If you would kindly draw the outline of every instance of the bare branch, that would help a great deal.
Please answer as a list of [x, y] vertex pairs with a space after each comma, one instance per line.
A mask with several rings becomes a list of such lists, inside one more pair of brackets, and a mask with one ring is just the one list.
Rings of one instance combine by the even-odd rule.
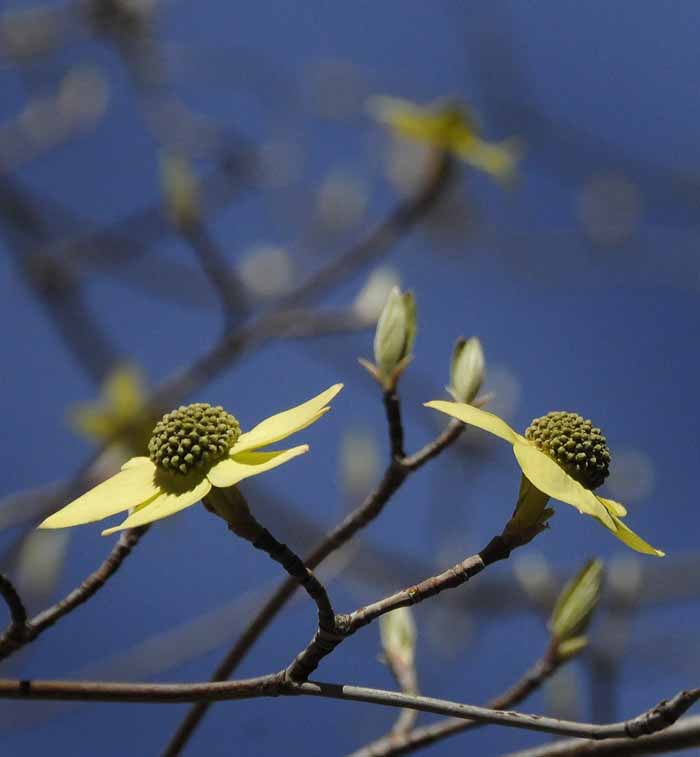
[[298, 654], [285, 673], [289, 680], [296, 682], [303, 681], [315, 670], [322, 659], [329, 654], [346, 638], [361, 628], [387, 613], [399, 608], [419, 603], [445, 590], [459, 586], [482, 571], [485, 567], [510, 555], [511, 547], [502, 536], [497, 536], [479, 553], [467, 558], [446, 571], [400, 591], [379, 601], [359, 609], [348, 615], [336, 617], [336, 627], [340, 633], [331, 637], [319, 627], [312, 640], [302, 652]]
[[[352, 537], [380, 514], [388, 501], [409, 475], [446, 448], [458, 438], [464, 427], [460, 422], [451, 422], [437, 438], [411, 457], [400, 460], [392, 460], [386, 469], [380, 482], [361, 505], [325, 536], [304, 561], [307, 567], [312, 570], [330, 555], [349, 541]], [[278, 587], [241, 635], [214, 672], [211, 681], [222, 681], [229, 677], [295, 591], [298, 585], [295, 580], [289, 579]], [[167, 757], [173, 757], [180, 753], [208, 709], [208, 703], [203, 702], [194, 706], [181, 723], [163, 754]]]
[[93, 596], [116, 572], [148, 529], [148, 526], [124, 531], [108, 556], [101, 565], [76, 588], [57, 603], [38, 614], [31, 620], [25, 622], [20, 637], [15, 627], [13, 632], [14, 622], [0, 638], [0, 660], [4, 659], [23, 646], [31, 642], [47, 629]]
[[244, 316], [249, 312], [248, 297], [244, 284], [239, 279], [234, 269], [229, 265], [223, 252], [216, 243], [203, 223], [196, 221], [189, 224], [183, 224], [178, 227], [183, 238], [187, 240], [197, 255], [202, 269], [217, 293], [223, 308], [226, 327], [231, 327], [237, 318]]
[[318, 608], [318, 624], [325, 632], [333, 634], [336, 629], [336, 616], [325, 588], [315, 575], [287, 545], [280, 542], [253, 516], [244, 497], [236, 487], [225, 489], [214, 489], [202, 500], [206, 508], [226, 521], [230, 531], [249, 542], [255, 548], [265, 552], [272, 559], [281, 565], [293, 579], [301, 585]]
[[325, 292], [364, 265], [381, 256], [399, 239], [413, 228], [435, 205], [448, 185], [452, 172], [452, 162], [448, 155], [438, 154], [419, 191], [398, 205], [394, 212], [369, 232], [365, 238], [338, 256], [323, 268], [311, 276], [296, 289], [276, 302], [272, 308], [253, 324], [242, 327], [228, 334], [207, 354], [184, 371], [163, 384], [152, 399], [151, 407], [170, 407], [198, 386], [210, 380], [253, 342], [260, 342], [277, 335], [277, 327], [271, 328], [283, 312], [294, 309]]
[[[481, 726], [483, 723], [452, 718], [448, 718], [430, 725], [421, 727], [402, 733], [393, 732], [369, 744], [353, 753], [350, 757], [391, 757], [410, 753], [450, 736]], [[491, 709], [501, 710], [510, 708], [522, 701], [531, 693], [542, 685], [559, 667], [561, 660], [555, 653], [554, 647], [550, 646], [544, 656], [534, 665], [509, 689], [489, 702], [486, 706]]]
[[608, 741], [583, 741], [576, 739], [555, 742], [510, 754], [506, 757], [577, 757], [581, 755], [591, 756], [628, 757], [639, 755], [654, 754], [694, 748], [700, 746], [700, 716], [691, 716], [658, 733], [633, 740], [627, 739], [612, 739]]
[[5, 576], [0, 573], [0, 591], [7, 605], [10, 612], [10, 623], [5, 631], [0, 638], [0, 655], [4, 649], [9, 649], [8, 654], [22, 646], [27, 629], [27, 612], [22, 600], [12, 582]]
[[0, 680], [0, 698], [6, 699], [141, 703], [151, 704], [202, 701], [230, 701], [260, 697], [309, 696], [359, 702], [411, 709], [462, 718], [505, 727], [590, 738], [598, 740], [621, 738], [633, 739], [660, 731], [672, 724], [700, 697], [700, 689], [687, 690], [632, 719], [606, 725], [589, 724], [509, 711], [502, 711], [428, 697], [356, 686], [316, 682], [289, 684], [282, 674], [277, 673], [250, 679], [230, 682], [182, 683], [134, 683], [79, 681]]

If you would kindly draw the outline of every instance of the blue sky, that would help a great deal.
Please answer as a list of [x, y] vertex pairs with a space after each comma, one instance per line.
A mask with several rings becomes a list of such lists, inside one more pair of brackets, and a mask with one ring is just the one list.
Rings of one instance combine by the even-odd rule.
[[[700, 265], [697, 257], [700, 149], [697, 140], [698, 5], [694, 3], [450, 2], [196, 4], [166, 2], [157, 29], [167, 47], [175, 90], [189, 106], [258, 144], [282, 144], [296, 168], [282, 187], [249, 190], [214, 217], [210, 229], [233, 265], [243, 261], [255, 245], [281, 245], [308, 271], [326, 261], [394, 205], [398, 193], [384, 172], [388, 140], [360, 109], [364, 95], [383, 92], [425, 102], [450, 94], [474, 106], [488, 139], [520, 134], [528, 147], [517, 189], [508, 193], [466, 169], [454, 193], [456, 230], [420, 228], [399, 242], [386, 258], [416, 295], [420, 318], [415, 361], [402, 386], [409, 449], [418, 448], [438, 426], [423, 401], [444, 396], [450, 350], [456, 336], [478, 334], [484, 345], [496, 405], [519, 430], [551, 409], [575, 410], [596, 421], [626, 468], [617, 472], [617, 498], [627, 498], [632, 526], [674, 559], [696, 549], [697, 398]], [[196, 507], [153, 529], [107, 591], [45, 635], [9, 672], [25, 676], [68, 677], [192, 617], [275, 581], [278, 567], [236, 541]], [[371, 333], [266, 347], [199, 391], [194, 400], [225, 404], [247, 426], [340, 380], [347, 384], [328, 417], [302, 434], [312, 453], [250, 487], [250, 495], [272, 500], [324, 527], [338, 520], [346, 505], [340, 485], [340, 442], [349, 430], [366, 436], [384, 453], [385, 433], [379, 394], [355, 359], [371, 353]], [[6, 254], [0, 260], [4, 365], [0, 398], [4, 420], [2, 494], [70, 477], [91, 450], [65, 423], [66, 407], [95, 396], [95, 388], [68, 354]], [[158, 154], [124, 69], [106, 46], [76, 41], [50, 59], [48, 79], [78, 64], [101, 70], [111, 89], [105, 117], [95, 129], [19, 169], [25, 185], [59, 202], [91, 227], [117, 221], [158, 199]], [[409, 556], [436, 570], [484, 545], [505, 521], [517, 492], [518, 472], [507, 446], [484, 440], [475, 459], [465, 445], [437, 460], [408, 483], [363, 538], [390, 553]], [[465, 590], [463, 612], [447, 611], [439, 598], [418, 611], [420, 688], [427, 694], [478, 703], [511, 684], [543, 649], [547, 639], [535, 612], [497, 618], [472, 610]], [[217, 706], [194, 741], [191, 754], [267, 754], [292, 743], [294, 754], [342, 754], [385, 732], [393, 714], [378, 708], [334, 702], [271, 700]], [[86, 279], [88, 302], [122, 354], [136, 360], [155, 384], [215, 343], [220, 327], [215, 307], [197, 308], [158, 299], [144, 286], [131, 286], [146, 270], [134, 262], [113, 275], [95, 274]], [[183, 707], [91, 705], [55, 711], [29, 704], [11, 711], [38, 719], [31, 728], [9, 728], [4, 738], [7, 754], [39, 754], [58, 742], [68, 755], [156, 754], [183, 712]], [[618, 682], [618, 715], [631, 715], [697, 682], [698, 645], [683, 634], [698, 621], [697, 606], [663, 606], [635, 617]], [[567, 574], [595, 554], [620, 562], [623, 546], [573, 510], [559, 505], [551, 529], [526, 550]], [[366, 215], [342, 236], [323, 238], [310, 233], [318, 189], [333, 172], [352, 176], [366, 193]], [[239, 672], [243, 676], [277, 669], [306, 642], [313, 629], [309, 605], [298, 600], [263, 638]], [[324, 664], [320, 678], [389, 688], [394, 684], [378, 658], [378, 633], [368, 627]], [[97, 564], [110, 545], [94, 527], [74, 532], [55, 593], [66, 591]], [[431, 748], [436, 756], [471, 747], [479, 754], [499, 754], [542, 739], [519, 731], [487, 729]], [[383, 589], [353, 578], [352, 564], [329, 587], [341, 612], [379, 596]], [[203, 680], [226, 647], [222, 644], [161, 675], [162, 680]], [[0, 116], [9, 119], [24, 103], [26, 81], [4, 66]], [[192, 264], [190, 251], [169, 234], [147, 251], [155, 265]], [[579, 699], [578, 718], [590, 717], [589, 680], [584, 666], [574, 665], [567, 684]], [[639, 657], [634, 650], [655, 638], [680, 651], [681, 662]], [[364, 270], [325, 298], [326, 305], [351, 302], [370, 271]], [[329, 79], [344, 110], [340, 119], [324, 117], [322, 87]], [[522, 709], [541, 712], [547, 702], [538, 694]], [[511, 564], [493, 568], [494, 575], [511, 576]], [[395, 588], [422, 576], [400, 574]], [[332, 750], [316, 745], [332, 738]]]

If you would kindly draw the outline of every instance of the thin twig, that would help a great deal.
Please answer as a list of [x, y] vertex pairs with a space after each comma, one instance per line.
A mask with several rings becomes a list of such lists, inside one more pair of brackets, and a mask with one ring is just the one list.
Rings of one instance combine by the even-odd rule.
[[393, 459], [402, 460], [405, 458], [404, 440], [404, 434], [400, 408], [400, 400], [394, 388], [383, 392], [383, 398], [389, 433], [391, 455]]
[[[351, 757], [393, 757], [410, 753], [450, 736], [481, 726], [483, 723], [452, 718], [448, 718], [436, 723], [398, 734], [395, 729], [389, 734], [371, 743], [352, 753]], [[551, 644], [547, 651], [512, 687], [487, 703], [489, 709], [502, 710], [514, 707], [542, 685], [558, 668], [561, 663], [561, 659]]]
[[11, 621], [13, 625], [23, 626], [27, 620], [27, 612], [21, 598], [12, 582], [5, 576], [0, 573], [0, 591], [10, 611]]
[[0, 655], [5, 648], [9, 650], [8, 654], [22, 646], [27, 629], [27, 613], [23, 602], [17, 590], [12, 582], [5, 576], [0, 573], [0, 591], [7, 605], [10, 612], [10, 622], [6, 630], [0, 638]]
[[48, 311], [52, 325], [57, 329], [66, 347], [86, 373], [96, 382], [101, 382], [118, 360], [117, 348], [91, 315], [76, 277], [62, 262], [46, 254], [43, 250], [55, 235], [31, 195], [15, 180], [4, 174], [0, 168], [0, 214], [5, 222], [0, 227], [8, 241], [8, 249], [13, 255], [18, 271], [30, 287], [39, 302]]
[[235, 486], [227, 489], [214, 489], [202, 500], [206, 508], [226, 521], [229, 529], [239, 537], [244, 539], [279, 563], [296, 582], [301, 585], [317, 606], [319, 627], [329, 633], [334, 633], [336, 615], [324, 586], [314, 574], [286, 544], [280, 542], [255, 518], [241, 492]]
[[197, 255], [202, 269], [217, 293], [223, 307], [225, 324], [227, 328], [231, 327], [237, 318], [244, 316], [249, 312], [248, 298], [245, 286], [239, 279], [235, 271], [228, 263], [224, 254], [209, 233], [205, 225], [199, 221], [179, 226], [182, 237], [187, 240]]
[[419, 603], [441, 592], [461, 585], [490, 565], [497, 561], [508, 558], [512, 548], [500, 535], [491, 540], [481, 552], [466, 559], [444, 572], [359, 609], [348, 615], [336, 617], [336, 626], [340, 632], [332, 639], [319, 628], [310, 643], [295, 658], [285, 671], [286, 676], [293, 682], [305, 681], [318, 666], [322, 659], [329, 654], [346, 638], [383, 615], [396, 609]]
[[198, 386], [209, 381], [252, 341], [263, 339], [270, 334], [271, 324], [277, 322], [280, 314], [297, 308], [341, 281], [356, 270], [382, 255], [400, 238], [411, 230], [435, 205], [447, 187], [452, 173], [452, 162], [449, 156], [439, 154], [426, 176], [424, 183], [416, 194], [406, 199], [384, 220], [368, 233], [366, 237], [335, 258], [291, 292], [279, 300], [253, 324], [245, 325], [226, 335], [205, 355], [180, 374], [165, 382], [153, 396], [151, 406], [170, 407]]
[[581, 756], [602, 757], [630, 757], [638, 755], [656, 754], [700, 747], [700, 714], [683, 719], [658, 733], [632, 740], [615, 738], [608, 741], [583, 741], [574, 739], [550, 743], [522, 751], [511, 753], [505, 757], [577, 757]]
[[261, 697], [308, 696], [360, 702], [393, 707], [407, 707], [420, 711], [462, 718], [505, 727], [603, 740], [615, 738], [636, 738], [661, 731], [671, 725], [700, 698], [700, 689], [686, 690], [631, 719], [610, 724], [600, 725], [570, 721], [510, 711], [502, 711], [439, 699], [357, 686], [307, 681], [299, 684], [289, 684], [279, 672], [251, 679], [225, 682], [187, 683], [135, 683], [80, 681], [0, 680], [0, 699], [142, 703], [150, 704], [201, 701], [230, 701]]
[[[363, 503], [323, 538], [319, 544], [308, 554], [304, 561], [307, 567], [312, 570], [330, 555], [344, 545], [359, 531], [380, 514], [388, 501], [409, 475], [438, 454], [456, 440], [464, 428], [463, 424], [455, 421], [450, 423], [440, 435], [414, 455], [402, 461], [392, 460], [386, 469], [380, 483], [367, 497]], [[212, 675], [211, 681], [222, 681], [230, 676], [253, 646], [259, 637], [281, 610], [298, 586], [297, 580], [289, 579], [279, 586], [244, 630]], [[163, 753], [163, 757], [174, 757], [179, 754], [208, 710], [210, 703], [203, 701], [191, 708], [179, 726]]]
[[20, 638], [17, 637], [17, 630], [11, 625], [0, 638], [0, 660], [4, 659], [21, 647], [31, 642], [47, 629], [89, 599], [106, 584], [111, 577], [116, 572], [147, 530], [148, 526], [123, 531], [115, 546], [101, 565], [76, 588], [58, 602], [25, 622]]

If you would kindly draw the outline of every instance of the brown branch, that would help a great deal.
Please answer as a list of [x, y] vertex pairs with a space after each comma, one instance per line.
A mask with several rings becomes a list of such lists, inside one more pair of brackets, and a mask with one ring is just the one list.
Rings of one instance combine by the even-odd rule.
[[181, 235], [191, 246], [198, 258], [202, 269], [217, 293], [223, 308], [226, 327], [230, 328], [238, 317], [245, 316], [249, 311], [248, 298], [244, 284], [239, 279], [234, 269], [229, 265], [223, 252], [212, 238], [204, 224], [197, 220], [191, 223], [178, 225]]
[[[457, 439], [464, 427], [459, 421], [450, 422], [440, 435], [414, 455], [403, 460], [392, 460], [378, 485], [367, 497], [363, 503], [323, 538], [304, 560], [307, 567], [312, 570], [330, 555], [349, 541], [352, 537], [380, 514], [388, 501], [409, 475], [446, 448]], [[243, 632], [214, 672], [211, 681], [222, 681], [229, 677], [253, 646], [258, 638], [277, 615], [297, 588], [298, 582], [290, 578], [277, 588]], [[191, 708], [164, 751], [164, 757], [173, 757], [179, 754], [206, 713], [210, 704], [206, 702], [201, 702]]]
[[282, 674], [278, 673], [240, 681], [195, 683], [135, 683], [78, 681], [0, 680], [0, 699], [142, 703], [151, 704], [202, 701], [228, 701], [264, 697], [289, 696], [309, 696], [367, 703], [395, 707], [406, 707], [420, 711], [474, 720], [499, 726], [603, 740], [615, 738], [635, 738], [660, 731], [672, 724], [700, 697], [700, 689], [682, 691], [670, 700], [662, 702], [635, 718], [606, 725], [597, 725], [508, 711], [502, 711], [428, 697], [355, 686], [316, 682], [289, 684]]
[[405, 200], [383, 221], [370, 231], [366, 237], [337, 257], [294, 290], [279, 300], [253, 324], [241, 327], [225, 336], [209, 352], [183, 372], [162, 384], [152, 399], [152, 407], [171, 407], [201, 384], [209, 381], [225, 367], [252, 341], [260, 342], [277, 335], [271, 326], [278, 321], [280, 314], [295, 309], [337, 284], [356, 270], [382, 255], [399, 239], [413, 228], [435, 205], [449, 184], [452, 173], [452, 162], [449, 156], [441, 154], [435, 157], [435, 161], [418, 192]]
[[[484, 725], [479, 722], [448, 718], [433, 724], [413, 729], [403, 733], [398, 733], [394, 730], [386, 736], [376, 740], [353, 753], [350, 757], [390, 757], [407, 754], [434, 743], [445, 738]], [[561, 660], [551, 644], [544, 656], [539, 660], [509, 689], [487, 703], [489, 709], [502, 710], [514, 707], [542, 685], [560, 666]]]
[[682, 720], [662, 731], [648, 736], [642, 736], [637, 739], [613, 739], [606, 741], [583, 741], [576, 739], [555, 742], [510, 754], [506, 757], [577, 757], [581, 756], [608, 757], [630, 757], [638, 755], [655, 754], [688, 749], [700, 746], [700, 716], [696, 715]]
[[0, 655], [4, 648], [14, 651], [22, 645], [27, 626], [27, 612], [22, 600], [13, 583], [5, 576], [0, 573], [0, 591], [7, 605], [10, 612], [10, 622], [6, 630], [0, 638]]
[[388, 217], [372, 229], [364, 239], [311, 276], [295, 290], [281, 299], [275, 307], [285, 309], [296, 306], [347, 279], [357, 268], [370, 262], [381, 255], [427, 216], [435, 206], [449, 185], [454, 172], [454, 162], [448, 153], [435, 152], [421, 185], [416, 193], [400, 203]]
[[348, 615], [336, 617], [336, 627], [340, 633], [331, 638], [319, 628], [311, 641], [287, 668], [285, 673], [289, 680], [296, 682], [304, 681], [318, 666], [322, 659], [332, 652], [344, 639], [383, 615], [396, 609], [419, 603], [441, 592], [461, 585], [482, 571], [485, 567], [510, 555], [511, 547], [502, 536], [497, 536], [479, 553], [467, 558], [446, 571], [355, 611]]
[[7, 239], [9, 251], [13, 256], [19, 274], [24, 279], [34, 295], [50, 316], [52, 326], [56, 328], [65, 346], [86, 373], [96, 382], [101, 382], [118, 359], [116, 347], [92, 317], [77, 279], [62, 262], [46, 254], [43, 249], [53, 239], [54, 231], [45, 219], [38, 204], [30, 193], [15, 180], [3, 173], [0, 166], [0, 217], [3, 221], [0, 230]]
[[244, 497], [235, 486], [227, 489], [214, 489], [202, 500], [206, 508], [226, 521], [230, 531], [249, 542], [254, 547], [264, 552], [283, 567], [294, 581], [304, 588], [307, 593], [317, 606], [319, 627], [328, 633], [335, 633], [336, 616], [325, 588], [315, 575], [287, 545], [280, 542], [253, 516]]
[[13, 622], [0, 638], [0, 660], [4, 659], [20, 648], [31, 642], [48, 628], [92, 597], [116, 572], [148, 529], [148, 526], [124, 531], [120, 536], [115, 546], [103, 563], [76, 588], [58, 602], [38, 614], [32, 620], [26, 620], [20, 630]]
[[388, 426], [391, 455], [393, 459], [402, 460], [405, 458], [404, 440], [404, 435], [399, 398], [394, 388], [383, 392], [383, 399]]

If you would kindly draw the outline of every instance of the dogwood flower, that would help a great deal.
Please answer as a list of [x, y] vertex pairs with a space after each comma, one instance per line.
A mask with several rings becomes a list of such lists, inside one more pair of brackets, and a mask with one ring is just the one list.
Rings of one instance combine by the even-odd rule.
[[[497, 416], [467, 404], [437, 400], [425, 405], [489, 432], [511, 444], [523, 476], [518, 506], [524, 510], [529, 504], [544, 513], [544, 506], [550, 497], [575, 507], [580, 513], [592, 516], [629, 547], [636, 551], [661, 557], [665, 553], [649, 545], [621, 520], [628, 512], [620, 503], [599, 496], [592, 491], [599, 487], [607, 476], [610, 456], [605, 438], [591, 422], [574, 413], [554, 412], [533, 421], [523, 437]], [[530, 516], [531, 523], [537, 526], [537, 518]], [[518, 517], [518, 508], [513, 518]]]
[[456, 101], [442, 100], [427, 106], [421, 106], [404, 99], [388, 96], [372, 96], [368, 102], [369, 113], [376, 119], [390, 128], [401, 137], [427, 143], [439, 149], [448, 151], [473, 167], [507, 183], [515, 178], [517, 163], [523, 152], [521, 142], [516, 136], [497, 143], [485, 141], [480, 137], [477, 121], [468, 107]]
[[153, 424], [157, 420], [145, 411], [147, 395], [144, 386], [144, 379], [137, 367], [131, 364], [123, 364], [118, 366], [107, 376], [101, 388], [99, 401], [81, 403], [72, 408], [69, 415], [70, 423], [77, 432], [94, 442], [101, 444], [117, 441], [124, 449], [126, 458], [131, 454], [145, 452]]
[[144, 525], [174, 514], [202, 500], [213, 487], [223, 488], [232, 487], [244, 479], [264, 473], [308, 451], [308, 445], [300, 445], [287, 450], [273, 451], [261, 449], [311, 425], [330, 409], [327, 404], [342, 388], [342, 384], [336, 384], [307, 402], [265, 419], [249, 431], [242, 433], [237, 419], [219, 406], [197, 403], [181, 407], [165, 415], [155, 426], [149, 444], [149, 455], [130, 458], [116, 475], [98, 485], [43, 521], [38, 528], [62, 528], [96, 521], [123, 511], [131, 510], [130, 515], [118, 526], [104, 530], [102, 534], [107, 535], [120, 530]]

